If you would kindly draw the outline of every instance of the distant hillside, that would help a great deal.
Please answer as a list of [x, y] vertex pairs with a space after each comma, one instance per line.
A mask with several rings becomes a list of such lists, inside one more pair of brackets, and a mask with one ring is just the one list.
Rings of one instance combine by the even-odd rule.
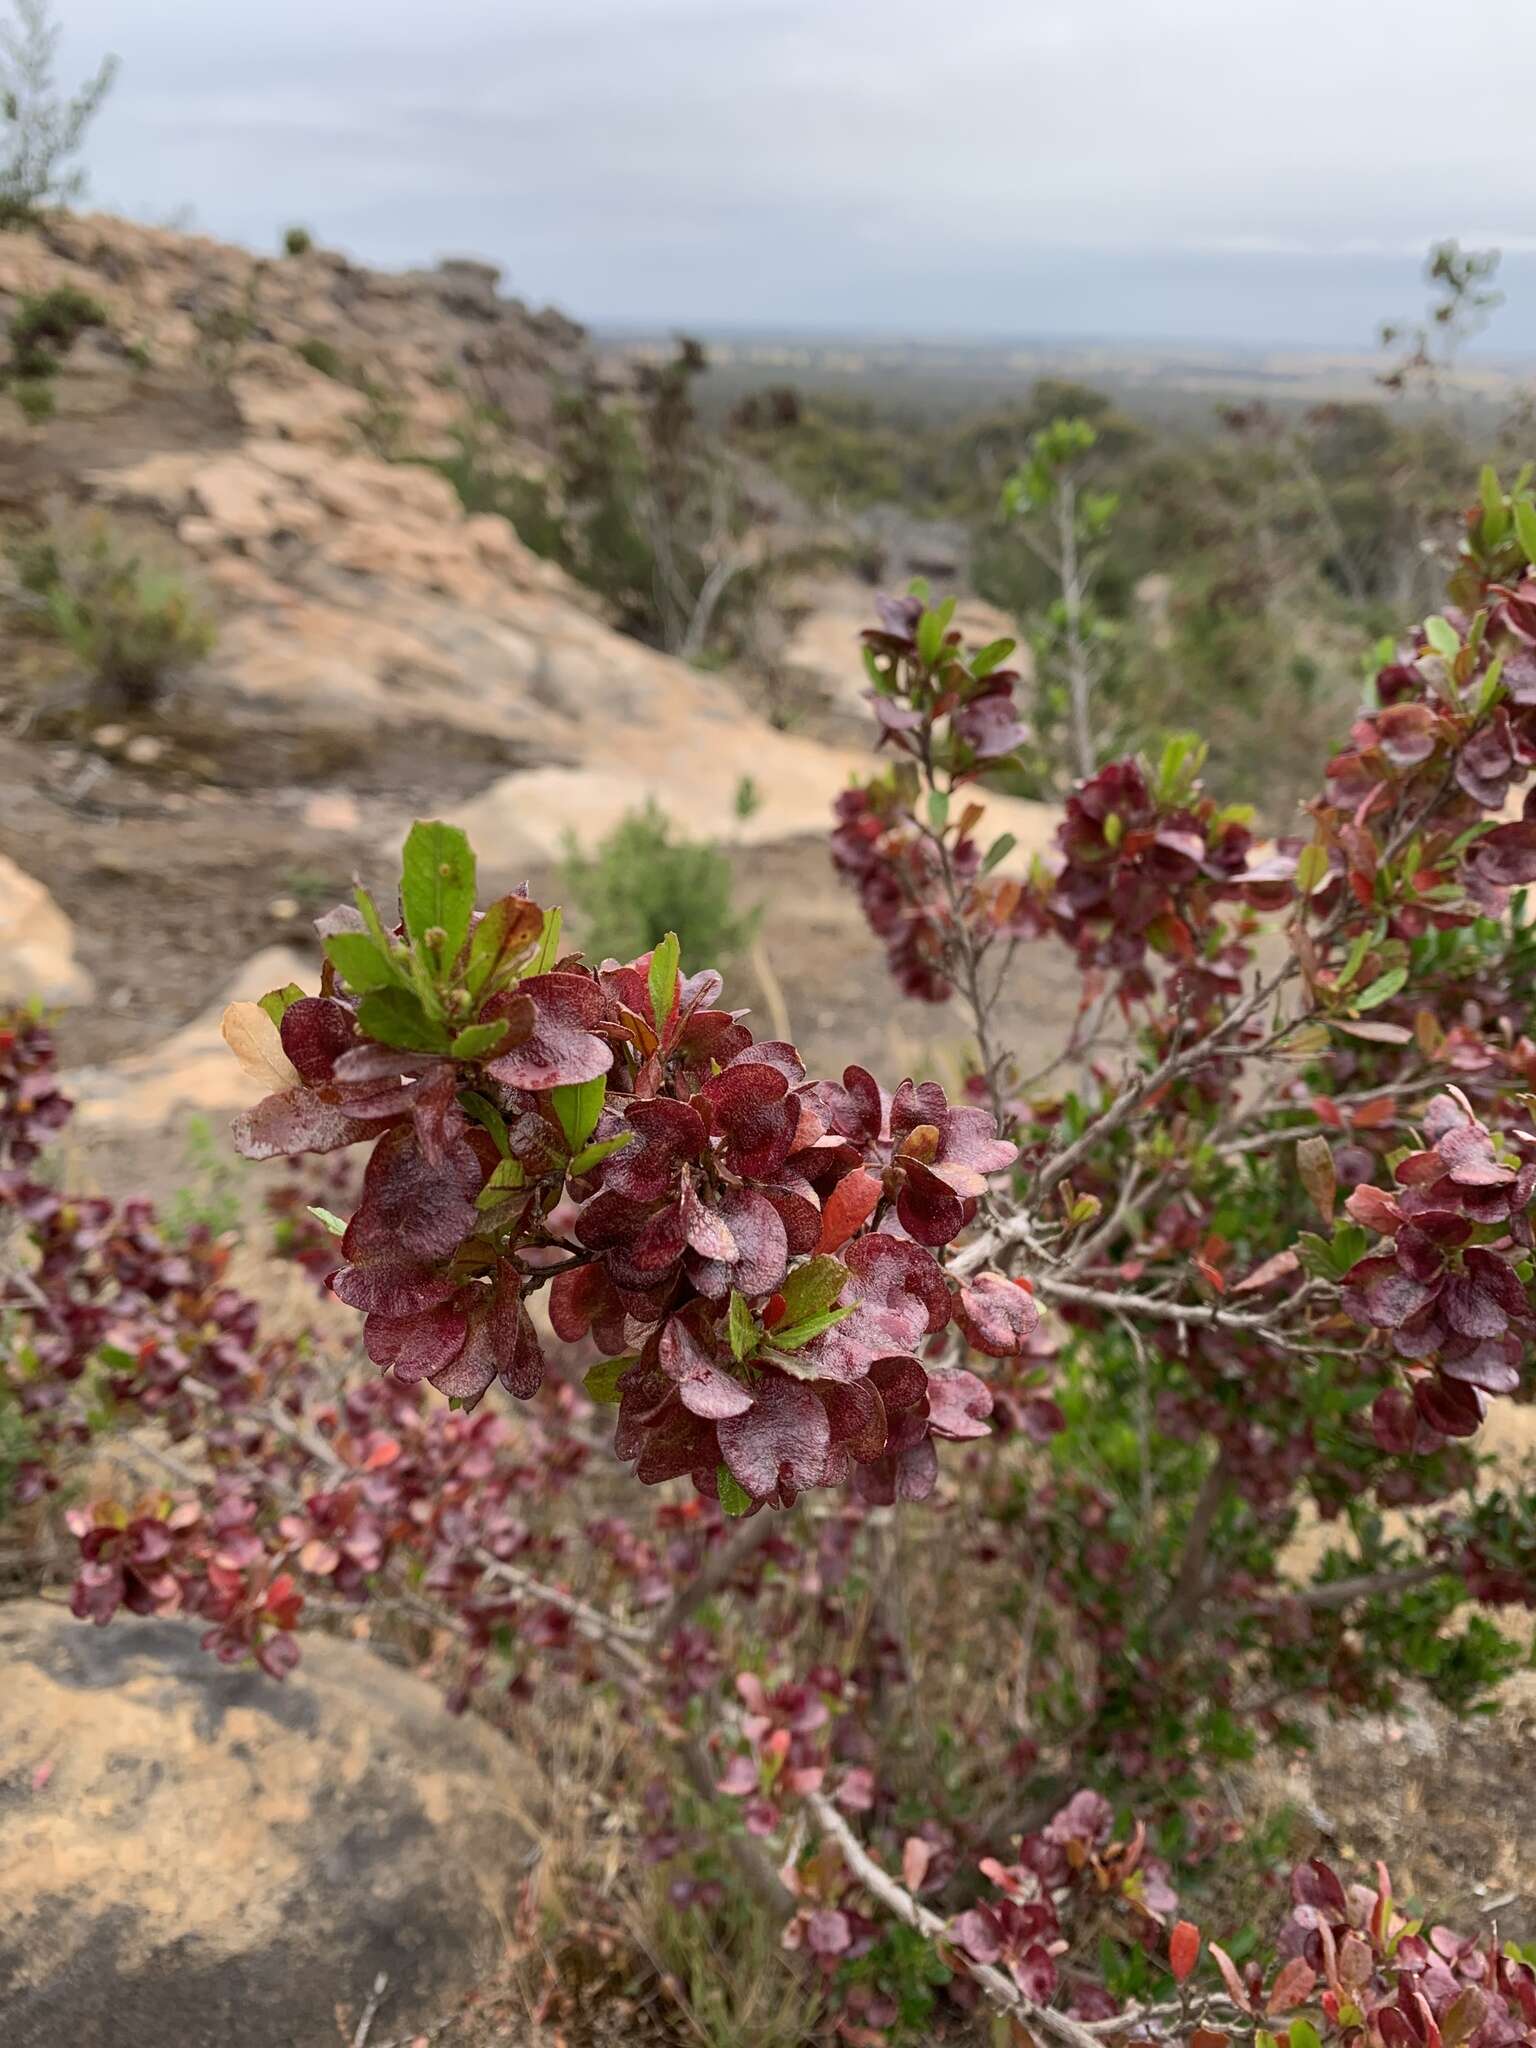
[[[1210, 344], [1126, 344], [1098, 340], [904, 341], [885, 337], [703, 332], [711, 363], [704, 399], [724, 414], [744, 395], [770, 383], [792, 384], [807, 396], [866, 400], [883, 414], [940, 421], [1020, 398], [1041, 378], [1064, 378], [1094, 385], [1145, 418], [1205, 421], [1217, 401], [1238, 402], [1259, 398], [1283, 408], [1380, 397], [1385, 357], [1377, 351], [1236, 348]], [[1476, 416], [1503, 408], [1536, 378], [1536, 365], [1527, 359], [1477, 355], [1446, 379], [1446, 390]], [[594, 338], [613, 359], [653, 358], [669, 347], [669, 337], [659, 332], [600, 330]]]

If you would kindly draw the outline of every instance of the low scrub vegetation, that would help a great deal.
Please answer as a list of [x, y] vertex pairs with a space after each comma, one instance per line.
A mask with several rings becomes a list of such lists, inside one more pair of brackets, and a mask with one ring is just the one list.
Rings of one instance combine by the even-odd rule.
[[21, 596], [32, 600], [29, 614], [71, 650], [99, 702], [132, 711], [150, 710], [170, 684], [209, 653], [217, 638], [213, 613], [177, 570], [154, 560], [107, 519], [59, 523], [13, 550], [13, 562]]
[[688, 959], [730, 962], [749, 944], [758, 919], [734, 908], [732, 870], [721, 848], [688, 840], [653, 802], [624, 818], [588, 855], [570, 838], [562, 873], [565, 894], [580, 920], [585, 950], [592, 958], [629, 959], [649, 951], [674, 931]]
[[55, 64], [60, 33], [46, 0], [14, 0], [8, 19], [0, 22], [0, 232], [35, 225], [51, 211], [79, 199], [85, 188], [84, 174], [72, 163], [116, 76], [117, 60], [109, 55], [74, 96], [64, 96], [56, 83]]
[[[366, 1154], [361, 1188], [311, 1205], [333, 1245], [328, 1291], [359, 1314], [370, 1374], [263, 1329], [205, 1219], [172, 1244], [148, 1210], [76, 1197], [39, 1169], [69, 1111], [36, 1019], [0, 1032], [0, 1198], [27, 1253], [0, 1283], [11, 1495], [23, 1528], [58, 1499], [77, 1547], [76, 1614], [194, 1614], [213, 1653], [283, 1678], [312, 1618], [370, 1607], [464, 1705], [507, 1688], [547, 1727], [609, 1690], [629, 1731], [610, 1761], [632, 1861], [665, 1871], [670, 1913], [745, 1955], [743, 1917], [785, 1956], [782, 1999], [714, 1976], [689, 2005], [695, 2039], [735, 2040], [750, 1997], [761, 2037], [915, 2044], [977, 2030], [1054, 2046], [1178, 2038], [1205, 2048], [1497, 2048], [1536, 2041], [1536, 1966], [1516, 1940], [1447, 1928], [1373, 1872], [1286, 1852], [1285, 1831], [1245, 1831], [1216, 1797], [1234, 1765], [1311, 1742], [1318, 1720], [1383, 1713], [1415, 1687], [1451, 1716], [1477, 1715], [1528, 1652], [1536, 1585], [1536, 1495], [1494, 1464], [1484, 1424], [1534, 1391], [1536, 1144], [1528, 1125], [1536, 823], [1510, 812], [1536, 758], [1536, 500], [1487, 471], [1465, 517], [1448, 600], [1390, 646], [1292, 837], [1265, 843], [1248, 808], [1207, 791], [1198, 742], [1093, 760], [1074, 781], [1050, 856], [1023, 874], [985, 823], [985, 787], [1028, 739], [1010, 642], [971, 647], [923, 589], [883, 601], [863, 654], [890, 766], [840, 799], [832, 847], [905, 994], [966, 1012], [976, 1062], [959, 1092], [861, 1069], [813, 1077], [792, 1043], [759, 1040], [673, 931], [595, 967], [563, 941], [561, 914], [513, 894], [479, 907], [473, 853], [457, 829], [420, 823], [404, 845], [397, 922], [364, 892], [323, 919], [324, 980], [229, 1009], [225, 1038], [267, 1092], [234, 1126], [250, 1160]], [[1081, 972], [1083, 1003], [1058, 1061], [1027, 1076], [999, 1035], [998, 991], [1055, 947]], [[169, 1440], [158, 1491], [90, 1502], [73, 1491], [92, 1433], [153, 1416]], [[1068, 728], [1100, 745], [1091, 686]]]
[[0, 368], [0, 389], [8, 389], [30, 423], [38, 426], [53, 416], [56, 410], [54, 379], [77, 340], [87, 329], [107, 327], [107, 311], [94, 297], [68, 285], [37, 295], [24, 295], [8, 326], [9, 358]]

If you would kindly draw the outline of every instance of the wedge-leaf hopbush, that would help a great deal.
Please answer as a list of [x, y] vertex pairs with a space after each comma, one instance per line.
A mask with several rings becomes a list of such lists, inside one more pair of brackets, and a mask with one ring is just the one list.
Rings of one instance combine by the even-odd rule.
[[[330, 1291], [358, 1313], [374, 1376], [335, 1387], [301, 1347], [267, 1343], [207, 1236], [170, 1249], [147, 1211], [71, 1200], [35, 1173], [66, 1110], [35, 1023], [8, 1032], [0, 1062], [0, 1195], [32, 1250], [5, 1287], [8, 1403], [31, 1439], [13, 1487], [36, 1507], [104, 1413], [154, 1416], [201, 1455], [140, 1501], [70, 1506], [82, 1553], [76, 1611], [194, 1612], [218, 1653], [289, 1669], [300, 1622], [336, 1603], [389, 1602], [441, 1625], [434, 1654], [457, 1701], [489, 1680], [613, 1679], [665, 1750], [700, 1712], [738, 1844], [769, 1849], [753, 1880], [847, 2038], [895, 2042], [978, 2001], [1056, 2048], [1110, 2037], [1399, 2048], [1536, 2041], [1536, 1976], [1497, 1929], [1469, 1940], [1316, 1861], [1295, 1868], [1289, 1919], [1243, 1948], [1202, 1934], [1200, 1892], [1233, 1844], [1206, 1787], [1263, 1740], [1306, 1741], [1316, 1714], [1389, 1709], [1412, 1682], [1465, 1713], [1526, 1653], [1499, 1611], [1536, 1605], [1536, 1516], [1517, 1472], [1491, 1476], [1485, 1424], [1531, 1393], [1535, 936], [1523, 903], [1536, 863], [1524, 792], [1536, 755], [1536, 504], [1484, 477], [1447, 606], [1394, 650], [1293, 835], [1261, 843], [1249, 813], [1206, 792], [1194, 742], [1103, 764], [1079, 782], [1035, 858], [985, 828], [986, 788], [1028, 724], [1006, 643], [972, 651], [922, 592], [888, 602], [865, 659], [890, 769], [841, 801], [833, 847], [908, 993], [966, 1007], [979, 1049], [967, 1089], [810, 1076], [792, 1046], [756, 1041], [715, 975], [665, 941], [631, 961], [592, 964], [561, 948], [559, 917], [516, 895], [479, 907], [470, 849], [444, 825], [414, 829], [396, 903], [357, 902], [322, 921], [322, 980], [231, 1011], [226, 1035], [270, 1091], [236, 1127], [248, 1157], [366, 1156], [360, 1196], [338, 1191]], [[902, 1705], [913, 1661], [882, 1615], [881, 1529], [924, 1529], [945, 1653], [922, 1661], [944, 1696], [945, 1746], [921, 1753]], [[1060, 1060], [1029, 1076], [1003, 1040], [1000, 1000], [1045, 945], [1064, 947], [1083, 990]], [[648, 1794], [647, 1853], [672, 1864], [680, 1910], [708, 1910], [711, 1848], [685, 1795]], [[608, 1444], [655, 1494], [560, 1527]]]

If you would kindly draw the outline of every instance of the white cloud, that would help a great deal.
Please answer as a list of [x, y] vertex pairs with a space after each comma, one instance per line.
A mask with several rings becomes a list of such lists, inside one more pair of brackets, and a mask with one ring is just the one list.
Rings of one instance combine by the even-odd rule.
[[[120, 49], [125, 71], [92, 146], [99, 195], [160, 216], [190, 203], [205, 226], [266, 243], [291, 218], [386, 261], [481, 245], [533, 292], [595, 314], [933, 324], [1131, 332], [1136, 318], [1178, 323], [1182, 293], [1192, 331], [1283, 326], [1282, 339], [1362, 337], [1367, 298], [1386, 291], [1382, 312], [1411, 310], [1423, 248], [1468, 221], [1504, 220], [1506, 232], [1463, 231], [1464, 242], [1536, 256], [1536, 156], [1522, 146], [1536, 66], [1536, 10], [1507, 10], [1489, 36], [1465, 34], [1430, 0], [1096, 0], [978, 0], [943, 10], [924, 0], [434, 0], [271, 0], [243, 8], [195, 0], [60, 0], [70, 61], [81, 69], [105, 46]], [[1512, 289], [1510, 320], [1536, 310]]]

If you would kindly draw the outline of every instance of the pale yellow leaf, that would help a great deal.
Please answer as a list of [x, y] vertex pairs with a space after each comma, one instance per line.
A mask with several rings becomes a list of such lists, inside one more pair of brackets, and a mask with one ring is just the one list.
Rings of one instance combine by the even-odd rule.
[[221, 1019], [221, 1034], [247, 1075], [272, 1090], [281, 1091], [300, 1085], [300, 1076], [283, 1050], [279, 1028], [261, 1006], [253, 1001], [236, 1001], [227, 1006]]

